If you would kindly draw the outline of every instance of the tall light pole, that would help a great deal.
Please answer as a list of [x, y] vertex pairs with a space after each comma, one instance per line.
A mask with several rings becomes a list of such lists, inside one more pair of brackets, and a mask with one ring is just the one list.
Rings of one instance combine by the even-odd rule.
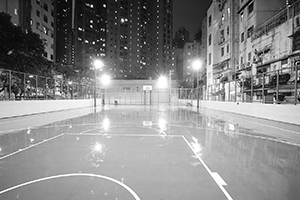
[[97, 69], [100, 69], [101, 70], [104, 65], [103, 61], [102, 61], [98, 59], [96, 59], [96, 61], [95, 59], [93, 63], [94, 69], [94, 107], [98, 106], [97, 105], [96, 99], [97, 93]]
[[110, 83], [111, 77], [108, 75], [107, 74], [103, 74], [101, 77], [101, 81], [103, 88], [103, 95], [102, 104], [105, 105], [105, 95], [106, 85], [107, 87]]
[[201, 60], [197, 59], [195, 60], [194, 60], [192, 65], [194, 70], [196, 71], [197, 84], [196, 88], [197, 92], [197, 109], [199, 109], [199, 97], [200, 99], [199, 92], [199, 73], [201, 66], [202, 68], [202, 64]]

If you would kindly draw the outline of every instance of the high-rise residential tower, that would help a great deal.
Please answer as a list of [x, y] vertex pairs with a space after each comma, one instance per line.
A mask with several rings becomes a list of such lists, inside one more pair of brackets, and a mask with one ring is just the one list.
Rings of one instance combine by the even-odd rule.
[[100, 57], [104, 58], [106, 50], [105, 48], [106, 44], [106, 28], [107, 0], [55, 0], [56, 16], [56, 37], [55, 50], [56, 48], [55, 60], [57, 64], [68, 65], [73, 67], [84, 75], [87, 70], [92, 67], [93, 60]]
[[106, 59], [111, 73], [113, 74], [114, 78], [125, 79], [141, 79], [156, 78], [159, 74], [164, 73], [171, 69], [171, 57], [172, 22], [173, 18], [172, 13], [172, 9], [173, 5], [172, 0], [159, 0], [155, 1], [151, 0], [108, 0], [107, 19], [107, 50]]
[[99, 0], [56, 0], [56, 50], [56, 55], [55, 62], [67, 65], [73, 65], [78, 70], [91, 67], [92, 60], [100, 56], [105, 63], [105, 71], [109, 72], [113, 78], [122, 79], [141, 79], [156, 78], [159, 74], [168, 72], [171, 68], [171, 59], [172, 51], [171, 45], [173, 17], [172, 14], [173, 5], [172, 0]]

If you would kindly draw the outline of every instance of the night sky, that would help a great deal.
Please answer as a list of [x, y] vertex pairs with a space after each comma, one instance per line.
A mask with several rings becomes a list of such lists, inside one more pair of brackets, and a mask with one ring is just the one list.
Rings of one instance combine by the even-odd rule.
[[181, 27], [185, 27], [190, 33], [190, 39], [193, 39], [193, 37], [197, 30], [200, 28], [202, 20], [205, 15], [207, 10], [211, 4], [212, 0], [173, 0], [174, 8], [173, 13], [174, 11], [174, 33]]

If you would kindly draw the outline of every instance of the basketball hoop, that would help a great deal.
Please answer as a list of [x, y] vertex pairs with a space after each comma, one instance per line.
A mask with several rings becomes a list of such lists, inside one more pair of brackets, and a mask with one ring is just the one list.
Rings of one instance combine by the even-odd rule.
[[150, 89], [151, 88], [147, 87], [145, 89], [146, 93], [149, 93]]
[[152, 91], [152, 85], [143, 85], [143, 90], [147, 92], [148, 93], [150, 91]]

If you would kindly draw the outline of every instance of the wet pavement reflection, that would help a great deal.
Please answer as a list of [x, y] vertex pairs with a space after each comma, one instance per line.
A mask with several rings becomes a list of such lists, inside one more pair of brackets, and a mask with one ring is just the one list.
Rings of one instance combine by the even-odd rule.
[[[105, 191], [113, 192], [116, 186], [122, 188], [122, 183], [134, 186], [134, 190], [141, 199], [177, 199], [178, 195], [183, 199], [191, 199], [203, 197], [203, 199], [228, 199], [251, 200], [256, 199], [271, 200], [298, 200], [300, 195], [300, 144], [296, 141], [287, 141], [274, 136], [271, 132], [262, 132], [260, 127], [251, 128], [217, 116], [213, 116], [178, 107], [120, 107], [108, 107], [81, 117], [72, 118], [52, 123], [39, 127], [29, 127], [25, 130], [0, 135], [0, 199], [15, 199], [19, 198], [21, 188], [17, 188], [9, 193], [2, 194], [1, 191], [27, 181], [63, 174], [75, 173], [71, 178], [84, 184], [91, 174], [105, 174], [117, 182], [109, 189], [101, 191], [102, 198], [106, 196]], [[228, 192], [229, 197], [217, 187], [218, 181], [209, 180], [209, 174], [213, 174], [218, 173], [225, 183], [221, 186]], [[115, 197], [102, 199], [122, 199], [122, 194], [129, 197], [124, 199], [138, 199], [126, 188]], [[99, 192], [97, 188], [91, 186], [77, 195], [84, 197], [89, 192], [89, 197]], [[50, 187], [50, 182], [56, 182], [61, 178], [65, 181], [64, 177], [55, 177], [49, 182], [40, 183], [39, 187]], [[184, 188], [178, 189], [177, 178], [185, 183], [190, 183]], [[56, 199], [65, 198], [67, 194], [61, 191]], [[23, 192], [24, 199], [33, 197]], [[150, 195], [149, 188], [157, 194], [157, 196]], [[85, 177], [77, 177], [80, 173], [87, 173]], [[212, 181], [211, 185], [205, 185], [208, 180]], [[37, 167], [34, 162], [42, 161]], [[147, 176], [144, 181], [141, 176], [145, 176], [145, 172]], [[74, 196], [68, 199], [76, 199]], [[31, 171], [25, 175], [21, 174]], [[68, 180], [65, 184], [72, 182]]]

